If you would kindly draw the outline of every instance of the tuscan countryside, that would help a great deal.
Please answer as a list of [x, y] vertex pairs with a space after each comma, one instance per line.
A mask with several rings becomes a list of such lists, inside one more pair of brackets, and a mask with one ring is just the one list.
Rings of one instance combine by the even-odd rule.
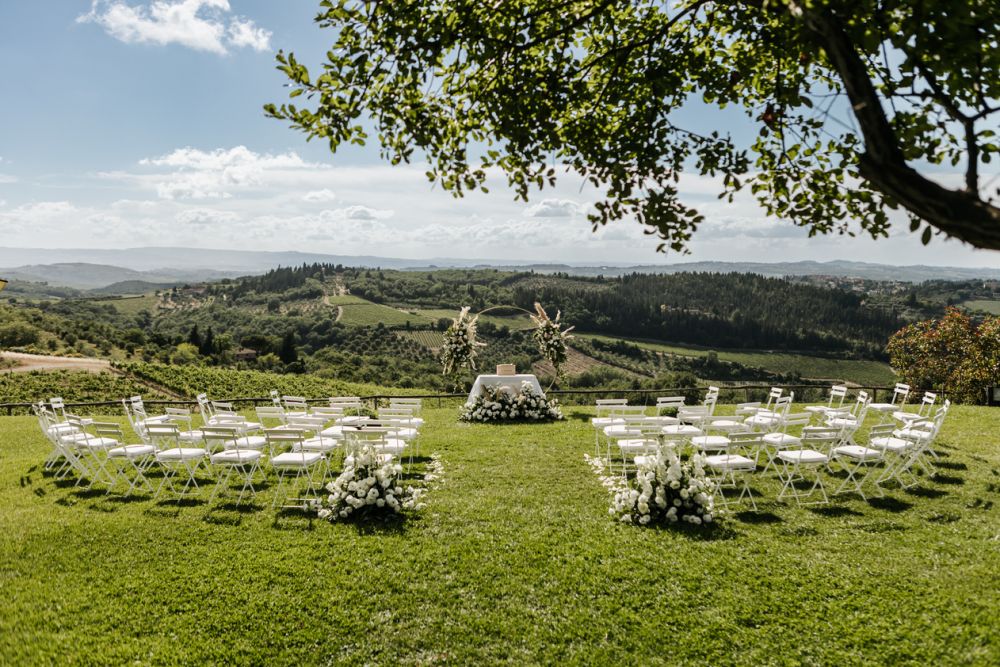
[[762, 2], [555, 0], [377, 2], [373, 0], [63, 0], [0, 4], [5, 105], [0, 110], [0, 649], [1, 665], [1000, 665], [1000, 6], [993, 0], [766, 0]]

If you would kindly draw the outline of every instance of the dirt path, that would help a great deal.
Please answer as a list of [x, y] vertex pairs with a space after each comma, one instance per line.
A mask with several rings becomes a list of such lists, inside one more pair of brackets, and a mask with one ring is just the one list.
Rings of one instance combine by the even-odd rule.
[[108, 372], [111, 370], [109, 361], [105, 359], [67, 357], [63, 357], [12, 352], [0, 352], [0, 359], [13, 361], [16, 365], [11, 369], [5, 369], [15, 372], [27, 372], [37, 370], [82, 370], [94, 373]]

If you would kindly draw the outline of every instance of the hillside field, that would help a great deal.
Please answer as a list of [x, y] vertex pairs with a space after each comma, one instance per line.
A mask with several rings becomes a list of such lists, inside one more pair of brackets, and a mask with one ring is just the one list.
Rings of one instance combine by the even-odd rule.
[[[833, 359], [806, 355], [778, 352], [757, 352], [725, 350], [714, 350], [721, 361], [730, 361], [750, 366], [756, 366], [779, 373], [799, 373], [804, 378], [842, 380], [861, 385], [890, 385], [896, 381], [895, 376], [888, 364], [879, 361]], [[623, 340], [649, 350], [682, 356], [707, 356], [712, 350], [591, 334], [577, 333], [580, 337], [611, 342], [619, 340]]]

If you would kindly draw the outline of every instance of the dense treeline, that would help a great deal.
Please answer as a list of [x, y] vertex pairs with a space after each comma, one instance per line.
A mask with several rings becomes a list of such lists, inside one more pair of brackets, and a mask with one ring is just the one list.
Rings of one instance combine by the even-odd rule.
[[475, 310], [508, 303], [530, 310], [535, 300], [562, 311], [565, 319], [585, 331], [733, 349], [801, 350], [867, 358], [884, 358], [884, 345], [890, 335], [904, 324], [893, 308], [871, 308], [861, 294], [750, 274], [681, 273], [668, 275], [634, 274], [613, 278], [593, 278], [467, 269], [414, 272], [356, 269], [306, 264], [239, 281], [232, 294], [239, 297], [273, 284], [301, 289], [308, 281], [335, 275], [352, 294], [380, 303], [421, 307], [457, 309], [470, 304]]
[[619, 278], [589, 281], [533, 278], [514, 287], [514, 303], [525, 308], [538, 299], [552, 308], [562, 309], [565, 318], [582, 330], [724, 348], [804, 350], [881, 358], [887, 338], [903, 324], [894, 313], [867, 307], [861, 296], [850, 292], [789, 283], [783, 280], [747, 274], [688, 274], [665, 275], [631, 274]]

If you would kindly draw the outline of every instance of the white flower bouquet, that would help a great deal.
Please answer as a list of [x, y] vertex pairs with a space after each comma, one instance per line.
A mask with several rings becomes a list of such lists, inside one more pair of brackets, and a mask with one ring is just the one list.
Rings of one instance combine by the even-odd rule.
[[558, 377], [560, 367], [566, 361], [567, 340], [573, 337], [569, 334], [574, 327], [563, 330], [560, 323], [561, 312], [557, 311], [556, 317], [552, 320], [539, 302], [534, 304], [536, 314], [530, 316], [536, 327], [532, 335], [541, 353], [553, 366]]
[[476, 368], [475, 359], [478, 347], [484, 347], [485, 343], [477, 341], [477, 327], [478, 315], [474, 316], [469, 315], [470, 308], [465, 306], [444, 333], [444, 339], [440, 351], [440, 357], [444, 375], [450, 375], [462, 368], [467, 367], [473, 370]]
[[319, 518], [334, 521], [354, 518], [363, 520], [400, 514], [404, 509], [423, 509], [424, 503], [420, 501], [425, 490], [410, 486], [402, 487], [401, 482], [402, 466], [386, 455], [377, 453], [373, 448], [367, 447], [346, 458], [343, 472], [326, 486], [328, 497], [315, 503]]
[[654, 454], [647, 456], [637, 468], [635, 476], [627, 481], [618, 476], [606, 476], [604, 460], [584, 455], [612, 496], [612, 503], [608, 513], [623, 522], [642, 525], [687, 523], [697, 525], [711, 524], [715, 519], [713, 484], [705, 475], [703, 455], [697, 454], [684, 462], [672, 448], [664, 448]]
[[500, 421], [537, 421], [562, 420], [563, 416], [557, 401], [548, 399], [544, 396], [537, 394], [529, 382], [523, 382], [519, 391], [513, 394], [500, 387], [484, 387], [481, 393], [472, 401], [465, 404], [460, 415], [462, 421], [486, 423]]

